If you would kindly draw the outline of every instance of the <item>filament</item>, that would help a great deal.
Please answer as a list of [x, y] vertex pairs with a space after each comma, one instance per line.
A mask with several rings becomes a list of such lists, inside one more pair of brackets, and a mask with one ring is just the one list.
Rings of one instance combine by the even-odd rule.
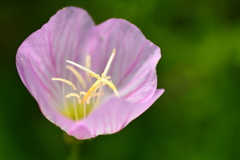
[[75, 118], [76, 122], [78, 119], [78, 117], [76, 104], [75, 100], [76, 101], [74, 96], [74, 108]]
[[102, 77], [105, 77], [106, 76], [111, 64], [116, 53], [116, 49], [113, 49], [110, 59], [109, 59], [104, 71], [102, 74]]
[[75, 93], [70, 93], [64, 97], [67, 97], [65, 98], [76, 97], [79, 103], [81, 103], [81, 100], [79, 95]]
[[86, 85], [81, 75], [76, 69], [71, 66], [67, 65], [66, 68], [68, 69], [76, 76], [80, 83], [83, 87], [85, 90], [86, 86]]
[[86, 93], [87, 92], [82, 92], [81, 90], [80, 95], [85, 95]]

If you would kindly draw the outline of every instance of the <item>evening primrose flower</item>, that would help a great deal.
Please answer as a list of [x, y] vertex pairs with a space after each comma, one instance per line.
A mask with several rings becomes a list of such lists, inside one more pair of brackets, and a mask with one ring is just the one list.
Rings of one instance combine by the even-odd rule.
[[96, 26], [85, 10], [74, 7], [67, 7], [57, 12], [41, 29], [33, 33], [22, 43], [17, 52], [16, 60], [18, 72], [24, 84], [38, 103], [41, 111], [45, 117], [53, 123], [58, 126], [68, 134], [80, 139], [88, 139], [103, 134], [109, 134], [117, 132], [123, 128], [130, 122], [149, 108], [164, 91], [163, 89], [156, 89], [157, 83], [156, 66], [161, 56], [159, 48], [144, 37], [140, 30], [132, 24], [122, 19], [110, 19]]

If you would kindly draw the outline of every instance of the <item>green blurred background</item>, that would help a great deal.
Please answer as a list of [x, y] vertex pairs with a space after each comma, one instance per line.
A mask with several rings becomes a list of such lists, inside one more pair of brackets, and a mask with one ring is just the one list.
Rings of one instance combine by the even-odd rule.
[[126, 19], [139, 27], [146, 37], [161, 48], [162, 58], [157, 66], [158, 78], [158, 88], [165, 88], [166, 92], [160, 98], [151, 108], [121, 131], [112, 135], [100, 136], [90, 141], [86, 141], [81, 147], [81, 160], [94, 160], [98, 159], [111, 160], [215, 160], [240, 160], [240, 154], [240, 44], [240, 0], [211, 0], [207, 1], [179, 0], [123, 0], [119, 1], [101, 0], [20, 0], [0, 1], [0, 44], [1, 54], [0, 71], [1, 75], [0, 84], [1, 88], [0, 135], [0, 160], [66, 160], [70, 153], [70, 147], [64, 143], [61, 130], [45, 118], [41, 113], [36, 102], [31, 96], [19, 78], [15, 64], [15, 57], [17, 49], [27, 36], [41, 27], [53, 15], [61, 8], [72, 5], [86, 9], [97, 24], [114, 17]]

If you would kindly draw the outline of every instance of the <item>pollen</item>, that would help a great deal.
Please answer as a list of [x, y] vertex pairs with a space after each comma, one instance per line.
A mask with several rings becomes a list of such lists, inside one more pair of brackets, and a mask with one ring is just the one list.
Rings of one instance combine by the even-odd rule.
[[[59, 81], [63, 82], [63, 86], [62, 91], [63, 89], [64, 106], [62, 110], [61, 109], [61, 113], [70, 118], [76, 121], [80, 120], [81, 119], [85, 119], [87, 115], [88, 115], [98, 107], [100, 102], [101, 102], [101, 97], [104, 96], [104, 86], [108, 86], [118, 98], [120, 96], [119, 95], [116, 87], [112, 81], [111, 80], [111, 76], [107, 76], [108, 72], [113, 61], [116, 53], [116, 49], [113, 49], [112, 53], [110, 57], [102, 74], [99, 75], [91, 70], [91, 56], [87, 53], [85, 60], [85, 67], [72, 61], [68, 60], [66, 60], [66, 62], [71, 65], [66, 65], [66, 69], [67, 69], [72, 72], [72, 73], [76, 78], [78, 81], [80, 85], [74, 85], [71, 81], [61, 78], [52, 78], [53, 81]], [[64, 83], [71, 87], [74, 91], [65, 95]], [[84, 71], [85, 72], [85, 76], [80, 74], [74, 67], [78, 68]], [[76, 88], [81, 89], [80, 92], [76, 93], [75, 94]], [[95, 82], [91, 82], [94, 80], [90, 77], [96, 78]], [[91, 84], [91, 86], [89, 85], [87, 84]], [[84, 89], [88, 88], [88, 90]]]

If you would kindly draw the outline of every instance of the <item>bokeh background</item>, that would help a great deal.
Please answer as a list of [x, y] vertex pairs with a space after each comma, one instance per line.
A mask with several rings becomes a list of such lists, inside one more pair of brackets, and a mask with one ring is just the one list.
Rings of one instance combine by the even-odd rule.
[[215, 160], [240, 160], [240, 44], [240, 0], [201, 0], [197, 1], [189, 0], [121, 0], [117, 1], [111, 0], [16, 0], [0, 1], [0, 77], [1, 94], [0, 121], [0, 160], [64, 160], [68, 158], [70, 153], [70, 146], [65, 144], [62, 137], [63, 133], [60, 129], [46, 119], [41, 113], [36, 102], [31, 96], [19, 78], [15, 64], [15, 55], [19, 46], [27, 36], [41, 27], [53, 15], [61, 8], [72, 5], [86, 9], [97, 24], [114, 17], [126, 19], [139, 27], [146, 37], [161, 48], [162, 58], [157, 66], [158, 80], [158, 88], [165, 88], [166, 92], [156, 102], [151, 108], [121, 131], [112, 135], [100, 136], [90, 141], [86, 141], [79, 150], [82, 160], [94, 160], [98, 159], [111, 160]]

